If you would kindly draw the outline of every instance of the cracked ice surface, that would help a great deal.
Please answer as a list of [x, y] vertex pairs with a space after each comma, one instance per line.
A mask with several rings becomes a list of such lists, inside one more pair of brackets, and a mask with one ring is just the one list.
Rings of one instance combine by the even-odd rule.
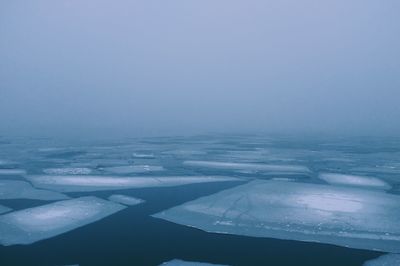
[[400, 254], [389, 254], [378, 257], [377, 259], [375, 259], [371, 260], [364, 263], [363, 266], [399, 266], [400, 264]]
[[223, 266], [225, 265], [213, 264], [197, 262], [192, 262], [175, 259], [170, 261], [162, 263], [160, 266]]
[[365, 190], [353, 188], [335, 186], [276, 181], [263, 181], [258, 180], [186, 203], [154, 215], [156, 217], [180, 224], [195, 227], [210, 232], [225, 233], [258, 237], [265, 237], [326, 243], [355, 248], [378, 250], [389, 252], [400, 252], [400, 229], [398, 222], [400, 218], [400, 196], [393, 195], [377, 190]]
[[49, 200], [62, 200], [70, 198], [62, 193], [52, 191], [37, 189], [33, 187], [27, 182], [23, 181], [11, 180], [0, 180], [0, 199], [26, 199]]
[[113, 194], [115, 195], [111, 195], [108, 199], [111, 201], [125, 205], [132, 206], [140, 204], [144, 202], [144, 200], [140, 199], [125, 195], [117, 194]]
[[225, 170], [235, 170], [258, 171], [262, 171], [274, 173], [278, 174], [281, 173], [300, 173], [305, 174], [310, 173], [310, 169], [304, 166], [298, 165], [263, 164], [251, 163], [237, 163], [227, 162], [205, 161], [184, 161], [184, 165], [195, 167], [207, 168]]
[[0, 216], [0, 244], [7, 246], [17, 244], [29, 244], [61, 234], [101, 219], [125, 208], [125, 206], [112, 202], [91, 196], [61, 201], [37, 207], [16, 211]]
[[136, 188], [157, 187], [166, 187], [200, 183], [233, 181], [240, 181], [240, 179], [231, 177], [211, 176], [182, 176], [160, 177], [123, 177], [101, 176], [83, 176], [76, 175], [72, 176], [31, 176], [25, 177], [37, 187], [64, 192], [81, 192], [88, 191], [111, 190], [115, 190]]
[[319, 175], [319, 178], [325, 181], [330, 184], [337, 185], [351, 186], [355, 186], [367, 188], [371, 188], [382, 189], [387, 190], [391, 188], [391, 185], [390, 185], [384, 181], [374, 177], [364, 176], [349, 175], [345, 174], [327, 173], [323, 173]]

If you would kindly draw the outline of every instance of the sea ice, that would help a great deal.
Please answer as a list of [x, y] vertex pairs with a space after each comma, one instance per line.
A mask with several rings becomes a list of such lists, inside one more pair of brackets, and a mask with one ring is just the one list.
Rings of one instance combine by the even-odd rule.
[[50, 238], [77, 228], [94, 222], [121, 210], [125, 208], [125, 206], [105, 200], [90, 196], [62, 201], [57, 202], [37, 207], [16, 211], [0, 216], [0, 244], [5, 246], [17, 244], [30, 244], [40, 240]]
[[81, 167], [74, 168], [70, 167], [71, 168], [48, 168], [43, 170], [44, 173], [52, 175], [86, 175], [91, 173], [93, 171], [89, 168], [85, 168]]
[[0, 175], [24, 175], [26, 174], [26, 170], [20, 169], [0, 169]]
[[175, 259], [170, 261], [162, 263], [160, 266], [223, 266], [225, 265], [213, 264], [197, 262], [192, 262]]
[[391, 185], [390, 185], [384, 181], [374, 177], [365, 176], [349, 175], [345, 174], [329, 173], [320, 173], [319, 178], [325, 181], [330, 184], [336, 185], [351, 186], [370, 188], [382, 189], [387, 190], [391, 188]]
[[115, 190], [136, 188], [157, 187], [162, 187], [177, 186], [189, 184], [213, 182], [236, 181], [240, 181], [240, 179], [232, 177], [212, 176], [182, 176], [160, 177], [130, 177], [96, 176], [73, 175], [69, 176], [46, 175], [42, 176], [27, 176], [26, 178], [30, 181], [37, 187], [64, 192], [79, 192], [105, 190]]
[[144, 200], [140, 199], [125, 195], [117, 194], [113, 194], [115, 195], [111, 195], [108, 199], [111, 201], [125, 205], [132, 206], [140, 204], [144, 202]]
[[377, 190], [366, 190], [362, 189], [336, 186], [276, 181], [263, 181], [257, 180], [252, 182], [186, 203], [154, 215], [156, 217], [180, 224], [195, 227], [210, 232], [225, 233], [258, 237], [265, 237], [326, 243], [355, 248], [393, 252], [400, 252], [400, 228], [398, 222], [400, 218], [400, 196], [393, 195]]
[[12, 209], [2, 205], [0, 205], [0, 214], [3, 213], [11, 211]]
[[154, 154], [148, 153], [133, 153], [132, 156], [133, 158], [140, 159], [153, 159], [155, 158]]
[[364, 263], [363, 266], [399, 266], [400, 264], [400, 254], [389, 254], [378, 257], [377, 259], [375, 259], [371, 260]]
[[103, 168], [101, 170], [116, 174], [124, 174], [137, 173], [152, 172], [157, 171], [161, 171], [165, 170], [162, 166], [146, 165], [129, 165], [127, 166], [119, 166]]
[[37, 189], [31, 186], [28, 182], [15, 180], [0, 180], [0, 199], [27, 199], [50, 200], [62, 200], [70, 198], [62, 193], [52, 191]]
[[297, 173], [306, 174], [310, 173], [310, 169], [304, 166], [298, 165], [291, 165], [269, 164], [247, 163], [218, 162], [214, 161], [184, 161], [184, 165], [195, 167], [199, 167], [215, 169], [228, 170], [238, 170], [255, 171], [259, 171], [268, 172], [272, 174], [289, 173]]

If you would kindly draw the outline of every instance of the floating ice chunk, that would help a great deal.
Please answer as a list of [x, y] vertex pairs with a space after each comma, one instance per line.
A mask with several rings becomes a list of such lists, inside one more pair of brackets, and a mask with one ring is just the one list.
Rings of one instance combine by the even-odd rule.
[[79, 192], [88, 191], [111, 190], [152, 187], [162, 187], [177, 186], [189, 184], [213, 182], [236, 181], [240, 181], [240, 179], [231, 177], [211, 176], [182, 176], [160, 177], [123, 177], [101, 176], [82, 176], [77, 175], [73, 176], [31, 176], [25, 177], [37, 187], [49, 189], [64, 192]]
[[91, 173], [93, 171], [89, 168], [85, 168], [81, 167], [83, 168], [48, 168], [43, 170], [44, 173], [54, 175], [86, 175]]
[[41, 206], [13, 212], [0, 216], [0, 244], [7, 246], [17, 244], [29, 244], [61, 234], [101, 219], [125, 208], [125, 206], [112, 202], [94, 197], [84, 197], [80, 198], [56, 202]]
[[61, 193], [52, 191], [37, 189], [31, 186], [28, 182], [15, 180], [0, 180], [0, 199], [27, 199], [50, 200], [59, 200], [68, 199], [69, 197]]
[[185, 165], [196, 167], [202, 167], [207, 168], [227, 170], [227, 169], [232, 170], [241, 170], [258, 171], [262, 171], [276, 173], [308, 173], [311, 171], [307, 167], [298, 165], [287, 165], [267, 164], [245, 163], [220, 162], [210, 161], [185, 161], [184, 164]]
[[213, 264], [197, 262], [192, 262], [175, 259], [170, 261], [162, 263], [160, 266], [225, 266], [223, 265], [217, 264]]
[[259, 237], [266, 237], [326, 243], [355, 248], [378, 250], [389, 252], [400, 252], [400, 228], [398, 222], [400, 218], [400, 196], [393, 195], [377, 190], [366, 190], [354, 188], [302, 183], [274, 181], [261, 181], [257, 180], [246, 184], [195, 200], [154, 215], [154, 217], [161, 218], [173, 222], [198, 228], [210, 232], [216, 232]]
[[140, 204], [144, 202], [144, 200], [140, 199], [125, 195], [117, 194], [113, 194], [115, 195], [111, 195], [108, 199], [111, 201], [119, 203], [125, 205], [131, 206]]
[[364, 263], [363, 266], [399, 266], [400, 264], [400, 254], [389, 254], [378, 257], [377, 259], [375, 259], [371, 260]]
[[2, 205], [0, 205], [0, 214], [3, 213], [11, 211], [12, 209]]
[[132, 154], [133, 158], [140, 159], [153, 159], [155, 158], [154, 154], [148, 153], [134, 153]]
[[120, 166], [103, 168], [101, 169], [108, 172], [116, 174], [124, 174], [137, 173], [152, 172], [157, 171], [161, 171], [165, 170], [162, 166], [146, 165], [131, 165], [127, 166]]
[[319, 175], [319, 178], [325, 181], [330, 184], [337, 185], [351, 186], [371, 188], [382, 189], [390, 189], [392, 185], [390, 185], [384, 181], [374, 177], [364, 176], [348, 175], [344, 174], [330, 173], [323, 173]]
[[20, 169], [0, 169], [0, 175], [24, 175], [26, 174], [26, 170]]

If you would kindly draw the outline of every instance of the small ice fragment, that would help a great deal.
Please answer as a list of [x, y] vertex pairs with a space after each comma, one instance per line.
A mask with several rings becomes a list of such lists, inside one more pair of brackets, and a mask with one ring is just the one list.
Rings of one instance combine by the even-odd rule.
[[298, 165], [287, 165], [269, 164], [247, 163], [237, 163], [227, 162], [205, 161], [184, 161], [184, 165], [196, 167], [202, 167], [207, 168], [227, 170], [227, 169], [232, 170], [242, 170], [259, 171], [274, 172], [278, 173], [282, 172], [287, 173], [309, 173], [310, 169], [304, 166]]
[[58, 192], [45, 190], [37, 189], [31, 186], [28, 182], [16, 180], [0, 180], [0, 199], [26, 199], [49, 200], [62, 200], [70, 198], [65, 195]]
[[399, 266], [400, 264], [400, 254], [387, 254], [381, 256], [376, 259], [370, 260], [364, 263], [363, 266]]
[[131, 165], [127, 166], [119, 166], [102, 168], [102, 170], [112, 173], [117, 174], [124, 174], [137, 173], [152, 172], [157, 171], [161, 171], [165, 170], [162, 166], [146, 165]]
[[133, 158], [140, 159], [153, 159], [155, 158], [154, 154], [148, 153], [134, 153], [132, 154]]
[[37, 187], [64, 192], [79, 192], [88, 191], [111, 190], [152, 187], [166, 187], [200, 183], [235, 181], [241, 181], [241, 179], [232, 177], [214, 176], [181, 176], [159, 177], [127, 177], [105, 176], [89, 176], [72, 175], [68, 176], [56, 175], [42, 176], [27, 176], [26, 178]]
[[368, 190], [350, 187], [275, 181], [263, 181], [257, 180], [252, 182], [219, 192], [215, 194], [201, 198], [153, 215], [155, 217], [204, 230], [208, 232], [224, 233], [257, 237], [266, 237], [333, 244], [348, 247], [397, 253], [400, 252], [400, 228], [398, 223], [400, 216], [400, 196], [389, 194], [379, 190]]
[[223, 266], [225, 265], [215, 264], [206, 263], [196, 262], [192, 262], [175, 259], [170, 261], [162, 263], [160, 266]]
[[30, 244], [45, 239], [53, 237], [99, 220], [123, 209], [127, 207], [122, 205], [95, 197], [89, 196], [57, 202], [32, 208], [16, 211], [0, 216], [0, 244], [6, 246], [18, 244]]
[[325, 181], [330, 184], [335, 185], [352, 186], [359, 187], [372, 188], [388, 190], [392, 187], [389, 184], [384, 181], [374, 177], [365, 176], [349, 175], [345, 174], [329, 173], [320, 173], [319, 178]]
[[140, 204], [144, 202], [144, 200], [140, 199], [125, 195], [118, 194], [114, 194], [109, 197], [108, 200], [125, 205], [132, 206]]
[[0, 214], [11, 211], [12, 209], [2, 205], [0, 205]]
[[20, 169], [0, 169], [0, 175], [24, 175], [26, 174], [26, 170]]
[[43, 170], [44, 173], [52, 175], [86, 175], [91, 173], [93, 171], [89, 168], [85, 168], [81, 167], [74, 168], [70, 167], [72, 168], [48, 168]]

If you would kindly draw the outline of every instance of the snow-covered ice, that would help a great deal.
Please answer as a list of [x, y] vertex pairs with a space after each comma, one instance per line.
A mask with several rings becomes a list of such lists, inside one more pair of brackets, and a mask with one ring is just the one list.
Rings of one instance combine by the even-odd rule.
[[132, 206], [140, 204], [144, 202], [144, 200], [129, 196], [125, 195], [117, 194], [113, 194], [115, 195], [111, 195], [108, 199], [111, 201], [119, 203], [125, 205]]
[[111, 190], [115, 190], [136, 188], [157, 187], [164, 187], [185, 185], [190, 184], [214, 182], [235, 181], [240, 181], [240, 179], [232, 177], [212, 176], [181, 176], [159, 177], [127, 177], [105, 176], [85, 176], [73, 175], [69, 176], [46, 175], [42, 176], [27, 176], [26, 178], [30, 181], [37, 187], [64, 192], [79, 192], [88, 191]]
[[170, 261], [162, 263], [160, 266], [223, 266], [225, 265], [215, 264], [206, 263], [198, 262], [184, 261], [182, 260], [175, 259]]
[[400, 264], [400, 254], [386, 254], [388, 255], [383, 255], [379, 257], [376, 259], [371, 260], [364, 263], [363, 266], [399, 266]]
[[101, 170], [103, 170], [110, 173], [119, 174], [141, 173], [150, 172], [161, 171], [165, 170], [162, 166], [148, 165], [129, 165], [127, 166], [119, 166], [102, 168]]
[[387, 190], [391, 188], [391, 185], [390, 185], [384, 181], [374, 177], [364, 176], [351, 175], [334, 173], [320, 173], [319, 178], [325, 181], [330, 184], [337, 185], [352, 186], [370, 188], [382, 189]]
[[206, 161], [185, 161], [183, 165], [194, 167], [209, 168], [213, 169], [228, 170], [239, 170], [256, 171], [260, 171], [274, 173], [278, 174], [281, 173], [297, 173], [306, 174], [310, 173], [310, 169], [304, 166], [298, 165], [269, 164], [249, 163], [238, 163], [228, 162]]
[[125, 208], [125, 206], [105, 200], [90, 196], [62, 201], [57, 202], [37, 207], [16, 211], [0, 216], [0, 244], [7, 246], [17, 244], [30, 244], [40, 240], [50, 238], [77, 228], [94, 222], [121, 210]]
[[389, 194], [379, 190], [369, 190], [337, 186], [275, 181], [263, 181], [258, 180], [186, 203], [154, 215], [156, 217], [180, 224], [195, 227], [206, 231], [242, 235], [327, 243], [355, 248], [393, 252], [400, 252], [400, 229], [399, 225], [400, 213], [400, 196]]
[[87, 175], [91, 173], [93, 171], [89, 168], [81, 167], [71, 167], [67, 168], [48, 168], [43, 170], [44, 173], [51, 175]]
[[39, 189], [34, 188], [28, 182], [15, 180], [0, 180], [0, 199], [26, 199], [49, 200], [62, 200], [70, 198], [65, 195], [58, 192]]

